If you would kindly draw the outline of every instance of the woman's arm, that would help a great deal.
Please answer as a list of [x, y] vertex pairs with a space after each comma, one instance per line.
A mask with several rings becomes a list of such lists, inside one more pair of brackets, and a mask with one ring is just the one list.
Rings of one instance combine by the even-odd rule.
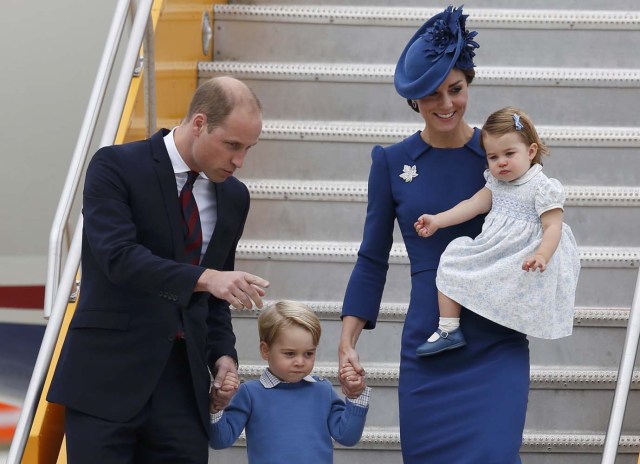
[[543, 234], [541, 243], [533, 256], [526, 259], [522, 266], [523, 270], [528, 272], [530, 270], [534, 271], [538, 268], [542, 273], [546, 268], [547, 264], [550, 260], [558, 247], [561, 238], [563, 219], [563, 209], [556, 208], [545, 212], [540, 216], [543, 229]]
[[481, 214], [487, 213], [491, 209], [492, 197], [491, 189], [484, 187], [472, 197], [462, 201], [452, 208], [439, 214], [433, 215], [425, 214], [419, 217], [417, 222], [413, 225], [416, 231], [421, 237], [427, 237], [433, 235], [438, 229], [455, 225], [465, 222]]
[[342, 379], [341, 375], [343, 370], [352, 368], [360, 375], [364, 376], [365, 372], [359, 361], [359, 356], [355, 348], [360, 334], [365, 326], [365, 320], [354, 316], [344, 316], [342, 319], [342, 330], [339, 345], [339, 375], [342, 391], [347, 397], [353, 397], [358, 396], [354, 385]]

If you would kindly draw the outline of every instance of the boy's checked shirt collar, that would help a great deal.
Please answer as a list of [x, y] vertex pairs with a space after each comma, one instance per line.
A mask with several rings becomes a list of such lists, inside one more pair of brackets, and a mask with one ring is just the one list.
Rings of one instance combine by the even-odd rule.
[[[273, 388], [281, 383], [288, 383], [283, 381], [271, 373], [269, 369], [265, 368], [261, 375], [260, 380], [259, 378], [260, 382], [266, 389]], [[306, 375], [302, 380], [312, 383], [316, 383], [316, 379], [310, 375]]]
[[[286, 383], [271, 373], [268, 368], [265, 368], [261, 375], [259, 380], [263, 387], [268, 389], [276, 387], [279, 383]], [[368, 407], [371, 393], [371, 388], [367, 385], [359, 397], [352, 399], [347, 397], [346, 401], [352, 402], [354, 405], [365, 408]], [[215, 413], [210, 413], [210, 421], [213, 423], [219, 421], [224, 411], [219, 411]], [[307, 382], [314, 383], [318, 381], [313, 376], [307, 375], [301, 380]]]

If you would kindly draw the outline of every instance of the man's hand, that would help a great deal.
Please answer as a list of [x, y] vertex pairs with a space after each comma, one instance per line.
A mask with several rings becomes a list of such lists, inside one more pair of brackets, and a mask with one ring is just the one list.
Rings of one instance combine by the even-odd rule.
[[225, 300], [236, 309], [251, 309], [254, 303], [260, 309], [263, 305], [262, 298], [266, 293], [265, 289], [269, 287], [269, 282], [262, 278], [242, 271], [219, 271], [207, 268], [197, 281], [194, 291], [205, 291], [210, 293], [218, 298]]
[[210, 392], [210, 411], [213, 413], [224, 409], [229, 403], [231, 399], [239, 387], [240, 383], [235, 362], [230, 356], [222, 356], [216, 361], [215, 368], [215, 377]]

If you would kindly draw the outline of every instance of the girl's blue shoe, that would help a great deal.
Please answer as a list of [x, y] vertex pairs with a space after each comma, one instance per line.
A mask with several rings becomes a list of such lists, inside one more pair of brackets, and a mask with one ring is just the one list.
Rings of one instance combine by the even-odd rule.
[[439, 329], [436, 331], [440, 337], [439, 339], [433, 342], [427, 341], [418, 347], [415, 354], [419, 357], [425, 357], [437, 354], [441, 352], [458, 348], [467, 344], [461, 329], [459, 328], [450, 332], [446, 332]]

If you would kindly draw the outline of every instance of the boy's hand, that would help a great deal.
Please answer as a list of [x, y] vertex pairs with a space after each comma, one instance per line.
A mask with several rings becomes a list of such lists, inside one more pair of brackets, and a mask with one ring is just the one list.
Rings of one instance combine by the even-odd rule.
[[231, 399], [239, 387], [240, 383], [238, 374], [236, 372], [228, 371], [225, 376], [220, 387], [219, 388], [213, 387], [210, 392], [210, 412], [215, 413], [224, 409], [229, 403]]
[[420, 237], [428, 237], [434, 234], [439, 228], [435, 215], [423, 214], [418, 219], [414, 224], [414, 228]]
[[535, 272], [536, 268], [543, 272], [546, 270], [547, 265], [547, 261], [544, 256], [540, 254], [535, 255], [527, 258], [522, 265], [522, 269], [527, 272], [531, 270]]
[[340, 368], [339, 375], [341, 383], [347, 384], [349, 393], [346, 397], [353, 399], [358, 398], [364, 390], [366, 386], [364, 376], [358, 373], [350, 362], [348, 361]]

